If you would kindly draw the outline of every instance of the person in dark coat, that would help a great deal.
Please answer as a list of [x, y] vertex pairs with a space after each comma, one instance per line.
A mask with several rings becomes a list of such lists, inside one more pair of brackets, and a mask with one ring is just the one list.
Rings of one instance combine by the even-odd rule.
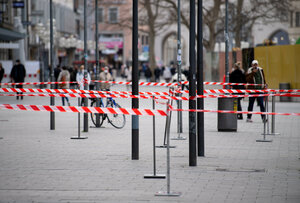
[[[234, 66], [233, 71], [230, 73], [229, 78], [229, 82], [232, 83], [246, 83], [246, 78], [244, 70], [241, 67], [241, 62], [238, 62], [234, 64]], [[232, 89], [245, 89], [245, 86], [243, 85], [234, 85], [233, 84]], [[241, 102], [242, 98], [238, 98], [238, 111], [242, 111]], [[241, 120], [243, 119], [243, 115], [241, 114], [237, 114], [237, 118]]]
[[[16, 60], [16, 64], [13, 67], [10, 74], [10, 78], [11, 78], [13, 82], [18, 83], [23, 83], [26, 76], [26, 70], [23, 64], [20, 63], [20, 60]], [[16, 96], [17, 101], [19, 99], [19, 95], [23, 95], [23, 93], [17, 93], [17, 98]], [[23, 85], [16, 85], [16, 88], [23, 88]], [[21, 96], [21, 99], [23, 99], [23, 96]]]
[[[0, 63], [0, 84], [2, 80], [5, 72], [4, 67], [3, 68], [2, 63]], [[0, 86], [1, 88], [1, 83]]]
[[161, 71], [160, 67], [156, 67], [154, 71], [155, 78], [155, 82], [159, 82], [160, 80]]
[[145, 70], [144, 74], [145, 72], [146, 81], [149, 82], [151, 81], [152, 73], [152, 72], [148, 66], [147, 65]]

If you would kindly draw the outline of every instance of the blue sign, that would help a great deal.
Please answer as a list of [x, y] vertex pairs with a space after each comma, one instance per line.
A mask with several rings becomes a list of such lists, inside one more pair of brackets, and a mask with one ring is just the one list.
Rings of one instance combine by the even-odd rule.
[[25, 4], [24, 5], [24, 1], [13, 1], [13, 8], [24, 8]]

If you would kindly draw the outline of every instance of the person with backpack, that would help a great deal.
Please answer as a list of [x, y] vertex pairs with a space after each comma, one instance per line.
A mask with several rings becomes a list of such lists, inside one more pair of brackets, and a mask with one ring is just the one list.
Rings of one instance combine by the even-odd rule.
[[[57, 81], [60, 82], [65, 82], [67, 83], [58, 84], [59, 88], [62, 89], [69, 89], [70, 87], [70, 74], [66, 66], [64, 66], [63, 65], [62, 70], [59, 74]], [[65, 103], [65, 99], [67, 102], [68, 106], [70, 106], [69, 98], [67, 97], [62, 97], [62, 104], [64, 107]]]

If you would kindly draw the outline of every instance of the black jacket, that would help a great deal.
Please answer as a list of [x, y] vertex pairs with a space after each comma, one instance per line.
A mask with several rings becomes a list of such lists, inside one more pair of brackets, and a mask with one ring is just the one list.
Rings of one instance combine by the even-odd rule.
[[[229, 80], [230, 83], [246, 83], [246, 78], [244, 72], [239, 69], [236, 69], [230, 73]], [[234, 85], [233, 84], [232, 89], [245, 89], [245, 86], [243, 85]]]
[[14, 81], [15, 82], [24, 82], [24, 78], [26, 77], [26, 70], [24, 66], [25, 65], [19, 64], [15, 64], [17, 65], [14, 65], [11, 71], [10, 76]]

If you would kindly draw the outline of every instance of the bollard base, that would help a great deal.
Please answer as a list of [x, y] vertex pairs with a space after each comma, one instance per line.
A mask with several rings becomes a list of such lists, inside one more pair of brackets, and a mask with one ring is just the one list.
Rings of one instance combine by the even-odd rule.
[[90, 128], [106, 128], [103, 126], [98, 127], [94, 126], [90, 126]]
[[268, 135], [280, 135], [280, 133], [268, 133], [270, 134], [265, 134]]
[[89, 137], [80, 137], [76, 136], [78, 137], [72, 137], [69, 139], [87, 139]]
[[154, 179], [165, 179], [166, 177], [166, 175], [164, 174], [145, 174], [144, 177], [145, 179], [149, 179], [153, 178]]
[[177, 197], [175, 196], [179, 196], [182, 194], [179, 192], [175, 192], [171, 191], [171, 192], [164, 191], [160, 191], [156, 193], [155, 196], [172, 196]]
[[237, 129], [218, 129], [219, 132], [237, 132]]
[[[167, 148], [167, 145], [162, 145], [160, 146], [156, 146], [156, 148]], [[176, 148], [176, 146], [169, 146], [169, 148]]]
[[171, 140], [186, 140], [188, 138], [184, 137], [181, 137], [179, 133], [178, 136], [178, 137], [171, 138]]
[[263, 140], [256, 140], [256, 142], [272, 142], [272, 140], [267, 140], [261, 139]]

